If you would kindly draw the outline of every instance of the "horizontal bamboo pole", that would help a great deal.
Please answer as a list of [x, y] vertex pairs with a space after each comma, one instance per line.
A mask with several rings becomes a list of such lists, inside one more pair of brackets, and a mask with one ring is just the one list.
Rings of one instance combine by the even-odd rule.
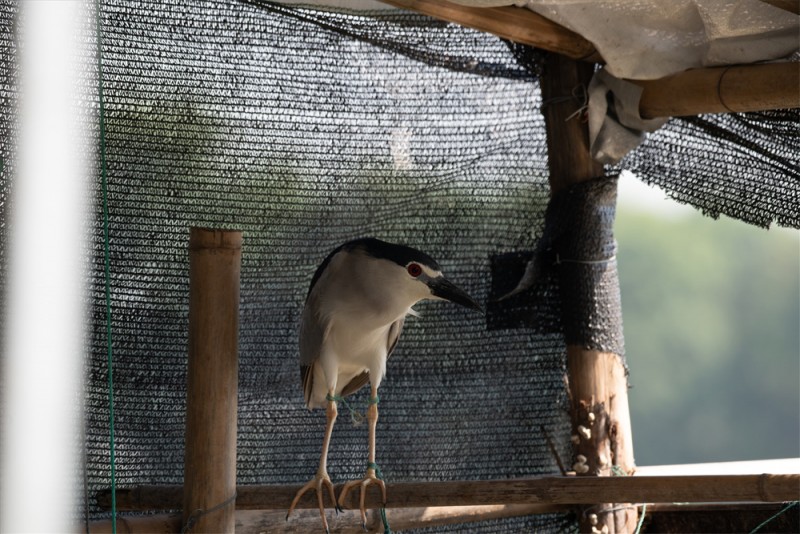
[[[491, 506], [457, 507], [435, 507], [387, 510], [387, 516], [394, 532], [408, 530], [547, 513], [563, 513], [572, 510], [568, 505], [497, 505]], [[683, 504], [649, 504], [645, 512], [649, 522], [663, 514], [673, 515], [682, 514], [686, 517], [682, 523], [685, 528], [690, 518], [702, 513], [712, 517], [716, 525], [720, 525], [725, 517], [736, 518], [739, 522], [750, 516], [753, 527], [783, 509], [785, 503]], [[287, 523], [284, 511], [237, 510], [235, 514], [236, 532], [240, 534], [268, 532], [278, 534], [289, 534], [318, 531], [319, 527], [319, 512], [315, 510], [298, 510]], [[173, 534], [180, 531], [181, 514], [158, 514], [145, 516], [120, 516], [117, 521], [117, 531], [123, 533]], [[353, 513], [328, 516], [332, 534], [349, 534], [364, 533], [358, 514]], [[76, 527], [73, 531], [87, 534], [112, 534], [111, 520], [100, 520], [89, 523], [88, 533], [85, 526]], [[367, 516], [367, 532], [382, 533], [384, 529], [377, 510], [369, 510]], [[700, 531], [696, 527], [688, 531]]]
[[[416, 508], [387, 510], [387, 518], [394, 532], [414, 529], [425, 528], [547, 513], [568, 512], [569, 508], [565, 506], [549, 505], [492, 505], [487, 506]], [[240, 533], [301, 533], [318, 531], [320, 527], [320, 518], [318, 510], [298, 510], [287, 522], [285, 511], [237, 510], [235, 514], [235, 532]], [[160, 514], [151, 516], [120, 517], [117, 522], [117, 532], [134, 533], [168, 534], [180, 532], [181, 518], [179, 514]], [[358, 513], [346, 513], [336, 515], [331, 514], [328, 519], [331, 534], [353, 534], [365, 532]], [[382, 533], [384, 529], [378, 510], [370, 510], [367, 517], [366, 532]], [[110, 520], [90, 522], [89, 532], [93, 534], [112, 534], [112, 525]]]
[[709, 113], [748, 112], [800, 107], [800, 63], [783, 62], [740, 66], [694, 69], [656, 80], [643, 81], [629, 80], [643, 88], [639, 108], [641, 116], [647, 119], [658, 117], [687, 116]]
[[[542, 477], [506, 480], [387, 483], [387, 508], [419, 508], [433, 506], [466, 506], [504, 504], [595, 504], [600, 498], [604, 502], [638, 502], [659, 503], [682, 502], [772, 502], [800, 500], [800, 474], [780, 475], [748, 475], [668, 476], [634, 477]], [[182, 486], [143, 486], [137, 488], [117, 490], [117, 509], [121, 511], [180, 510], [182, 503]], [[300, 486], [294, 485], [238, 486], [236, 510], [286, 510]], [[382, 507], [379, 491], [369, 491], [365, 501], [368, 508]], [[297, 508], [315, 508], [319, 505], [313, 492], [301, 498]], [[110, 508], [110, 491], [98, 495], [98, 504], [105, 509]], [[353, 509], [358, 507], [357, 494], [344, 502], [344, 508]]]
[[441, 0], [380, 0], [383, 2], [401, 8], [417, 12], [442, 20], [489, 33], [511, 41], [558, 53], [574, 59], [593, 61], [602, 61], [593, 44], [576, 33], [530, 10], [513, 6], [481, 8], [464, 6]]

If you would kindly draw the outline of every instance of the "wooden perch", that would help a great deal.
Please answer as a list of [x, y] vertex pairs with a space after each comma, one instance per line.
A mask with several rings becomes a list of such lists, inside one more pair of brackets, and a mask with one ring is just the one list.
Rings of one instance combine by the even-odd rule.
[[[753, 475], [663, 476], [641, 477], [541, 477], [508, 480], [387, 483], [387, 508], [419, 508], [441, 506], [480, 506], [501, 504], [512, 505], [544, 504], [549, 505], [594, 504], [601, 500], [605, 502], [661, 503], [684, 502], [774, 502], [798, 500], [800, 496], [800, 474], [778, 475]], [[117, 508], [121, 511], [175, 510], [182, 507], [182, 486], [143, 486], [135, 488], [117, 490]], [[300, 485], [253, 486], [237, 487], [236, 510], [287, 510]], [[298, 508], [316, 509], [318, 505], [315, 494], [309, 493], [300, 500]], [[368, 508], [381, 508], [379, 491], [368, 491], [366, 502]], [[110, 490], [98, 495], [98, 504], [104, 509], [110, 509]], [[345, 509], [358, 509], [358, 503], [351, 498], [344, 503]]]
[[[784, 503], [737, 503], [733, 504], [652, 504], [647, 506], [646, 517], [649, 532], [655, 525], [657, 532], [703, 532], [707, 531], [748, 532], [784, 509]], [[567, 506], [529, 505], [496, 505], [468, 507], [440, 507], [387, 510], [387, 516], [394, 532], [496, 519], [525, 516], [542, 513], [564, 513], [571, 510]], [[242, 534], [267, 532], [272, 534], [316, 532], [319, 528], [319, 514], [317, 510], [298, 510], [287, 523], [284, 511], [261, 511], [237, 510], [235, 518], [236, 533]], [[154, 515], [119, 517], [116, 531], [125, 533], [174, 534], [180, 531], [181, 514], [158, 514]], [[358, 514], [351, 512], [329, 517], [332, 534], [364, 534]], [[774, 518], [770, 525], [771, 532], [797, 532], [797, 511]], [[367, 516], [367, 532], [379, 534], [385, 532], [377, 510], [369, 510]], [[112, 534], [111, 520], [100, 520], [89, 523], [89, 534]], [[76, 527], [75, 532], [86, 532], [85, 527]]]
[[658, 117], [686, 116], [710, 113], [747, 112], [800, 107], [800, 63], [784, 62], [690, 70], [660, 79], [648, 81], [628, 80], [643, 88], [639, 109], [642, 117], [648, 119]]
[[482, 8], [464, 6], [441, 0], [380, 0], [385, 3], [401, 8], [417, 12], [442, 20], [489, 33], [511, 41], [558, 53], [571, 58], [596, 62], [602, 61], [593, 44], [578, 34], [530, 10], [513, 6]]
[[[420, 508], [387, 510], [387, 518], [395, 532], [407, 530], [531, 515], [543, 513], [557, 513], [570, 511], [566, 506], [544, 505], [492, 505], [486, 506]], [[240, 533], [298, 533], [317, 532], [320, 528], [320, 519], [318, 510], [297, 510], [287, 522], [284, 511], [269, 511], [237, 510], [235, 514], [235, 532]], [[159, 514], [157, 515], [122, 517], [117, 521], [117, 531], [126, 533], [173, 534], [180, 531], [180, 514]], [[329, 516], [330, 533], [335, 534], [363, 534], [366, 530], [362, 527], [359, 514], [352, 512]], [[383, 534], [384, 528], [378, 510], [370, 510], [367, 515], [366, 532]], [[112, 534], [112, 525], [110, 520], [91, 522], [88, 530], [93, 534]]]

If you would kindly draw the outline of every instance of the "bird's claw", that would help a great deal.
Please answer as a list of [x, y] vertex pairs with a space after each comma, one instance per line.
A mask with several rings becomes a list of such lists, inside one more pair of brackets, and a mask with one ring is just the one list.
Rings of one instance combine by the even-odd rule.
[[363, 479], [350, 481], [345, 484], [340, 493], [338, 501], [338, 506], [342, 508], [350, 490], [356, 487], [360, 487], [360, 505], [359, 509], [361, 517], [362, 528], [366, 531], [368, 531], [366, 524], [366, 509], [365, 502], [367, 490], [370, 485], [374, 484], [379, 486], [381, 491], [382, 501], [385, 504], [387, 500], [386, 487], [384, 481], [377, 478], [372, 470], [368, 470], [367, 474]]
[[318, 472], [316, 476], [299, 489], [294, 498], [290, 506], [286, 516], [287, 521], [294, 510], [300, 499], [306, 492], [312, 489], [316, 491], [319, 509], [323, 527], [324, 527], [326, 534], [329, 534], [329, 527], [325, 513], [323, 485], [327, 487], [331, 499], [338, 514], [341, 509], [336, 499], [333, 485], [327, 472]]

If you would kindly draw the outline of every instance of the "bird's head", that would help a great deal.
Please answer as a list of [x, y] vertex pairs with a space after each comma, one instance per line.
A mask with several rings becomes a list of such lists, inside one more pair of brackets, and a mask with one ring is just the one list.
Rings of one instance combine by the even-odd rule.
[[446, 300], [474, 310], [481, 310], [481, 306], [463, 290], [456, 286], [443, 275], [437, 262], [427, 254], [411, 247], [389, 243], [373, 238], [365, 238], [351, 243], [372, 260], [387, 260], [379, 263], [380, 282], [389, 293], [408, 300], [412, 303], [425, 299], [435, 299]]

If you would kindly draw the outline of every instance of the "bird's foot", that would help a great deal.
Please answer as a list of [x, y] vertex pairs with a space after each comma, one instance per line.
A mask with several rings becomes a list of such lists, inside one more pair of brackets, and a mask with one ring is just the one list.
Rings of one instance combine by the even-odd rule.
[[340, 493], [338, 501], [338, 506], [341, 510], [346, 502], [347, 496], [351, 489], [358, 487], [360, 488], [360, 511], [362, 526], [366, 531], [366, 510], [365, 503], [366, 493], [369, 486], [374, 484], [380, 487], [382, 497], [382, 501], [385, 505], [387, 499], [385, 482], [377, 477], [374, 470], [370, 468], [363, 479], [350, 481], [345, 484]]
[[318, 471], [315, 477], [298, 490], [290, 506], [286, 516], [287, 521], [304, 493], [315, 488], [323, 527], [326, 533], [330, 532], [325, 513], [324, 500], [324, 496], [323, 486], [327, 487], [331, 499], [337, 513], [341, 510], [337, 503], [333, 485], [326, 471]]

